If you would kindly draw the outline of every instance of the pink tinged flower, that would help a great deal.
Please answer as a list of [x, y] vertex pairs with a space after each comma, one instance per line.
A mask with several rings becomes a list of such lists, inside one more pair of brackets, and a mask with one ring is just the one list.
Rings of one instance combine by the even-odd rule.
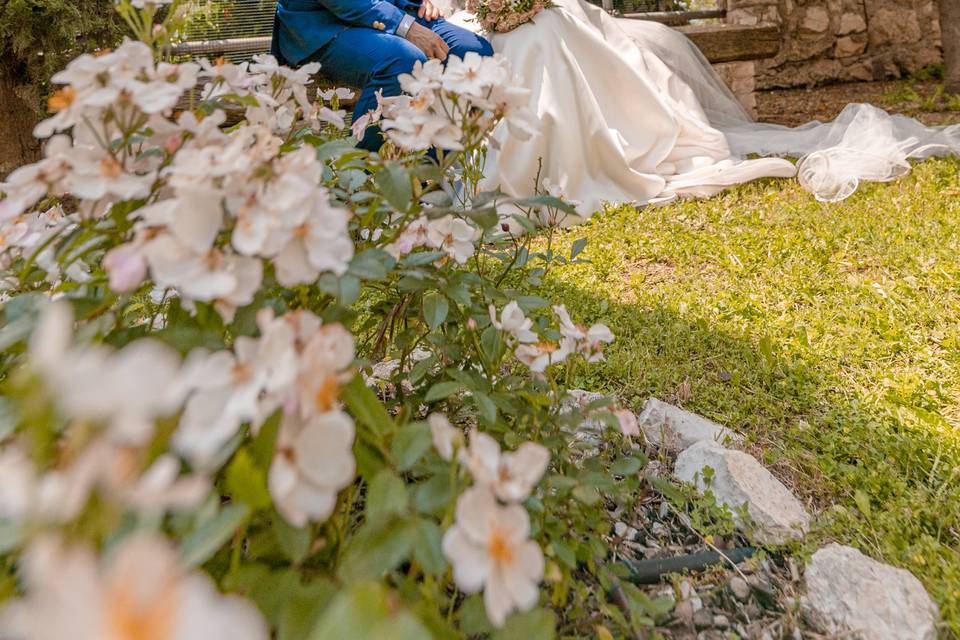
[[111, 249], [105, 256], [103, 260], [103, 266], [109, 276], [109, 285], [112, 290], [119, 293], [126, 293], [136, 290], [142, 283], [146, 276], [147, 267], [140, 244], [129, 243]]
[[51, 536], [41, 537], [28, 548], [21, 568], [26, 595], [0, 612], [0, 627], [15, 637], [41, 640], [67, 638], [74, 640], [268, 640], [270, 635], [266, 624], [256, 607], [240, 597], [221, 594], [211, 579], [201, 572], [192, 572], [181, 565], [176, 552], [168, 541], [155, 534], [140, 533], [122, 540], [108, 557], [99, 557], [89, 547], [69, 544]]
[[474, 429], [471, 433], [468, 447], [460, 451], [460, 460], [468, 469], [477, 484], [487, 486], [500, 499], [506, 502], [521, 502], [529, 496], [545, 472], [549, 463], [550, 455], [546, 448], [536, 443], [528, 442], [524, 443], [514, 452], [501, 453], [500, 447], [496, 440], [489, 435]]
[[628, 410], [623, 409], [612, 412], [617, 419], [620, 429], [624, 436], [631, 437], [640, 437], [640, 431], [639, 424], [635, 414]]
[[462, 494], [457, 503], [455, 524], [445, 533], [442, 544], [444, 555], [452, 565], [454, 581], [464, 593], [471, 594], [482, 590], [487, 617], [497, 627], [502, 626], [511, 612], [528, 610], [537, 604], [539, 597], [538, 584], [543, 579], [544, 561], [542, 551], [536, 543], [528, 538], [530, 528], [529, 517], [520, 505], [500, 506], [486, 487], [472, 487]]
[[451, 461], [456, 450], [462, 446], [464, 438], [461, 430], [453, 426], [445, 415], [439, 413], [435, 413], [428, 416], [428, 421], [431, 431], [433, 445], [439, 456], [446, 461]]
[[342, 412], [330, 412], [313, 417], [307, 421], [300, 421], [296, 416], [286, 415], [281, 427], [274, 458], [269, 473], [269, 490], [281, 515], [294, 527], [303, 527], [309, 522], [324, 522], [334, 510], [338, 493], [352, 482], [355, 474], [355, 462], [352, 451], [355, 429], [352, 419]]
[[563, 339], [559, 343], [548, 341], [542, 341], [535, 344], [521, 344], [514, 349], [514, 356], [534, 373], [544, 373], [549, 366], [564, 362], [574, 350], [570, 339]]

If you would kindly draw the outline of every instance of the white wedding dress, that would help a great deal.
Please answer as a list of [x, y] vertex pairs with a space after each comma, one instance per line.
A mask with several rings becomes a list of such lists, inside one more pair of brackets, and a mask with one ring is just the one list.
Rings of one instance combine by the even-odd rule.
[[[890, 115], [869, 105], [850, 105], [836, 121], [793, 128], [753, 122], [693, 44], [679, 32], [653, 22], [615, 18], [583, 0], [554, 0], [555, 8], [545, 10], [530, 22], [508, 33], [486, 34], [496, 51], [504, 55], [532, 92], [533, 104], [543, 124], [539, 133], [526, 141], [510, 136], [505, 128], [496, 132], [487, 167], [489, 181], [510, 196], [527, 197], [546, 184], [558, 185], [584, 216], [600, 209], [603, 203], [658, 203], [681, 197], [707, 197], [730, 186], [765, 177], [797, 177], [821, 201], [836, 201], [851, 195], [861, 180], [889, 181], [909, 171], [909, 158], [960, 153], [960, 125], [931, 129], [911, 119]], [[479, 29], [469, 13], [460, 10], [448, 19], [469, 29]], [[797, 166], [783, 157], [800, 158]]]

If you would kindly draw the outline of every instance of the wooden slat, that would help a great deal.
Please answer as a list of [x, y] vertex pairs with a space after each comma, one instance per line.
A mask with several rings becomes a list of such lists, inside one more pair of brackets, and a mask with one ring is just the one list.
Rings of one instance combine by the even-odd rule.
[[626, 13], [620, 17], [653, 21], [672, 26], [679, 26], [689, 24], [692, 20], [709, 19], [723, 19], [726, 15], [726, 9], [716, 9], [714, 10], [686, 11], [656, 12], [648, 12]]
[[169, 52], [176, 56], [199, 57], [214, 57], [226, 55], [233, 53], [251, 51], [261, 53], [268, 53], [271, 47], [272, 38], [268, 36], [262, 37], [238, 38], [218, 40], [192, 41], [173, 44], [169, 48]]
[[689, 37], [711, 63], [718, 63], [765, 59], [776, 56], [780, 49], [781, 43], [780, 29], [775, 26], [700, 25], [694, 25], [679, 28], [680, 31]]

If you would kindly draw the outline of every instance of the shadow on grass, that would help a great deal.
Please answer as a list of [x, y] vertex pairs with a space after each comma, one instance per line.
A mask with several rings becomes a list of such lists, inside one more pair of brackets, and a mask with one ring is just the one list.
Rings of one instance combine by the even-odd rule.
[[960, 636], [960, 448], [942, 433], [952, 427], [937, 413], [937, 402], [930, 399], [929, 389], [922, 385], [910, 392], [890, 388], [877, 399], [848, 394], [835, 370], [836, 364], [807, 348], [801, 354], [780, 349], [775, 338], [730, 334], [696, 318], [698, 310], [670, 308], [667, 304], [620, 303], [613, 298], [550, 279], [545, 297], [566, 302], [581, 322], [603, 321], [613, 329], [618, 341], [608, 349], [606, 362], [577, 371], [573, 385], [614, 394], [637, 411], [649, 395], [673, 402], [735, 429], [747, 437], [746, 447], [804, 500], [818, 517], [810, 546], [833, 540], [857, 547], [869, 555], [907, 569], [918, 576], [941, 607], [947, 634]]

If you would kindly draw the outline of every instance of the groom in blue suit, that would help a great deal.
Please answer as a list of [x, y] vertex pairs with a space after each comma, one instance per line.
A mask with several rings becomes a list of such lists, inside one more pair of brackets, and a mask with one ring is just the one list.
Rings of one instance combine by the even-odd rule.
[[[444, 60], [450, 55], [461, 57], [472, 51], [484, 56], [493, 54], [489, 42], [473, 33], [444, 21], [430, 0], [278, 0], [273, 39], [273, 53], [282, 62], [294, 66], [320, 61], [324, 76], [336, 83], [362, 87], [354, 115], [355, 119], [376, 107], [375, 93], [380, 90], [385, 97], [400, 95], [399, 75], [410, 72], [417, 61], [425, 62], [429, 58]], [[370, 128], [358, 146], [375, 151], [383, 143], [379, 129]]]

